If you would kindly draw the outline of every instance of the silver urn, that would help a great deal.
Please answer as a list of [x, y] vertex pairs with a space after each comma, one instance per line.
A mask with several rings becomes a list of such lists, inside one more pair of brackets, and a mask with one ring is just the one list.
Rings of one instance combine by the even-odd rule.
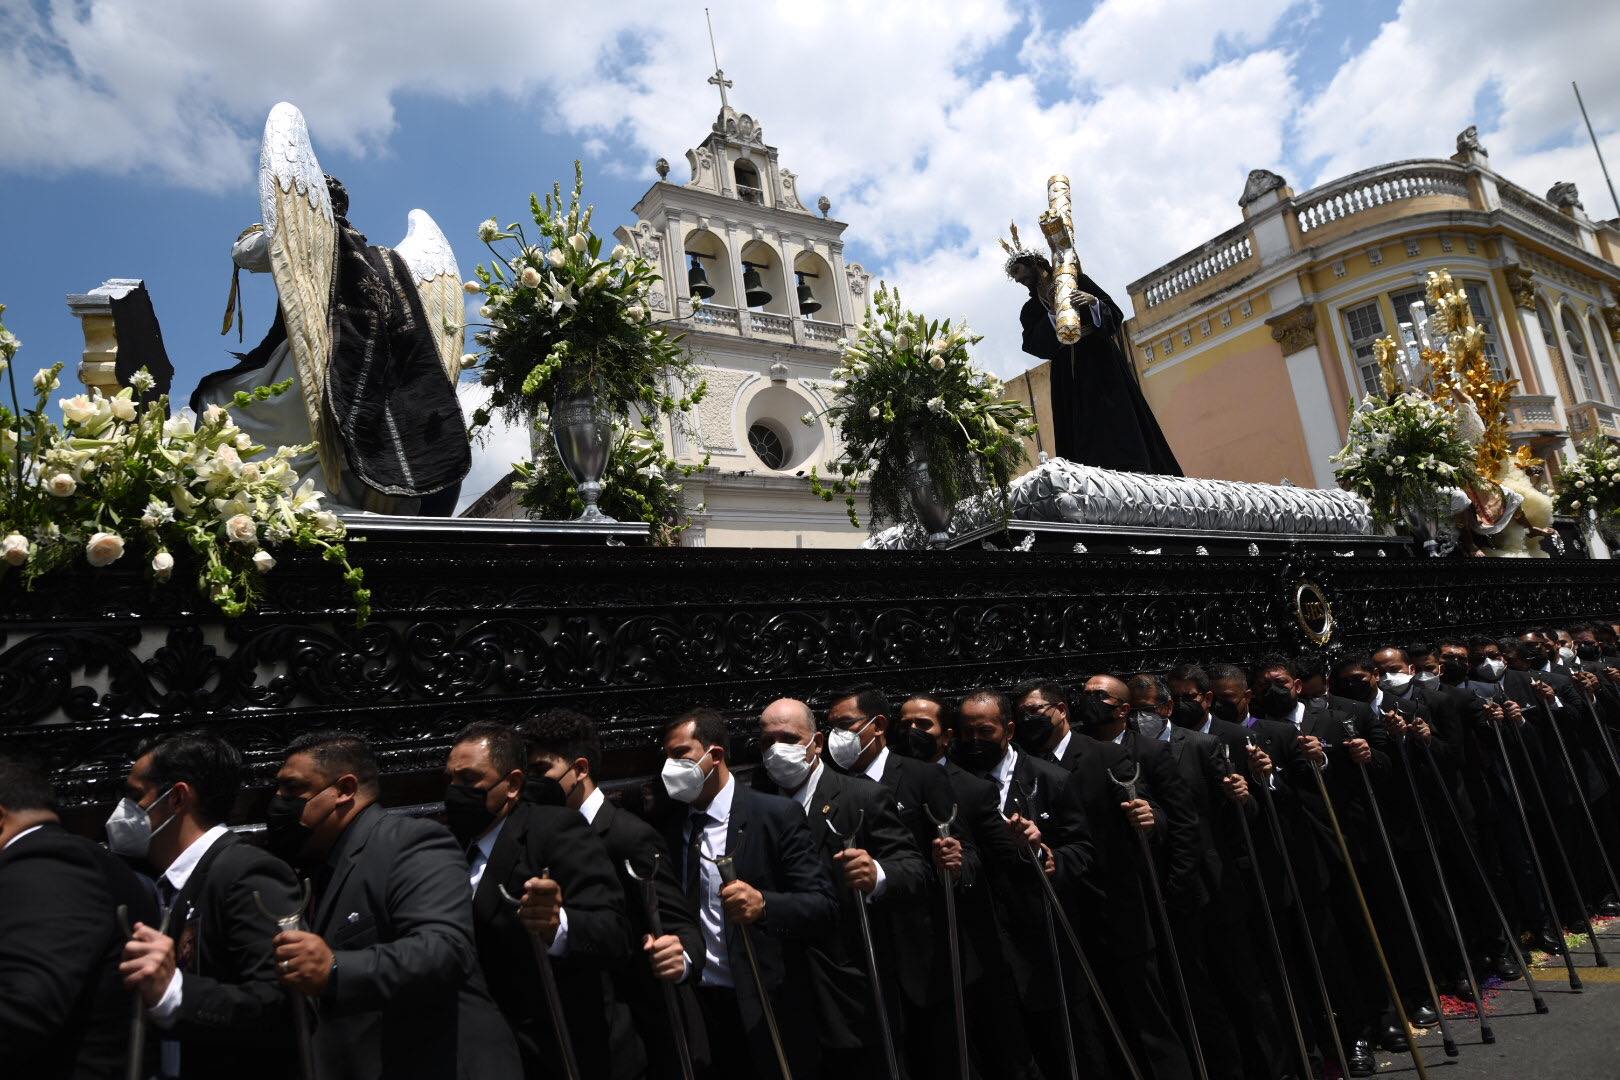
[[613, 412], [602, 398], [592, 393], [558, 398], [550, 410], [550, 424], [554, 443], [563, 466], [574, 480], [585, 507], [576, 521], [589, 524], [615, 523], [615, 519], [601, 511], [597, 505], [602, 489], [602, 479], [609, 464], [614, 439]]
[[944, 500], [932, 475], [926, 441], [914, 434], [910, 440], [909, 459], [905, 474], [910, 500], [919, 522], [927, 532], [928, 545], [932, 548], [942, 548], [948, 539], [953, 507]]

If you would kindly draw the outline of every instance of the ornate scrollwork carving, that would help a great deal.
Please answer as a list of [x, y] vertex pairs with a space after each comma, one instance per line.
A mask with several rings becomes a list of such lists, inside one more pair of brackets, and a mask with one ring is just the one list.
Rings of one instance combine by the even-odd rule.
[[1317, 320], [1314, 310], [1311, 306], [1303, 306], [1267, 319], [1266, 323], [1271, 329], [1271, 336], [1280, 344], [1284, 357], [1292, 355], [1316, 344], [1315, 329]]

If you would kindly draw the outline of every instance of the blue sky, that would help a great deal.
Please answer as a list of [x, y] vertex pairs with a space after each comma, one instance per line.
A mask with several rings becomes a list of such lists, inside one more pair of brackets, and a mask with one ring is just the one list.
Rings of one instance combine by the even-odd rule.
[[[1462, 126], [1479, 124], [1495, 167], [1536, 192], [1563, 178], [1578, 182], [1595, 218], [1612, 214], [1567, 83], [1580, 81], [1613, 163], [1620, 166], [1620, 4], [1107, 0], [1087, 6], [1021, 0], [894, 1], [813, 6], [710, 1], [735, 104], [759, 118], [806, 200], [826, 192], [845, 221], [848, 259], [899, 282], [910, 301], [938, 315], [966, 315], [986, 336], [981, 361], [1007, 374], [1021, 368], [1014, 319], [1020, 297], [1000, 276], [995, 240], [1011, 216], [1033, 229], [1048, 172], [1073, 177], [1086, 268], [1121, 300], [1127, 282], [1238, 221], [1237, 198], [1248, 168], [1282, 171], [1297, 190], [1379, 161], [1448, 154]], [[608, 227], [628, 220], [660, 154], [685, 179], [684, 151], [702, 138], [717, 106], [701, 4], [627, 3], [586, 7], [494, 0], [463, 12], [434, 0], [0, 0], [0, 297], [28, 368], [77, 357], [83, 344], [62, 297], [116, 276], [144, 277], [153, 296], [183, 393], [249, 346], [270, 323], [273, 292], [263, 278], [248, 281], [246, 347], [218, 333], [229, 284], [229, 243], [257, 214], [258, 133], [270, 105], [284, 98], [300, 105], [325, 168], [347, 182], [354, 221], [376, 243], [402, 238], [408, 209], [429, 209], [454, 244], [466, 274], [479, 257], [475, 223], [522, 214], [528, 193], [568, 177], [575, 157], [585, 159], [589, 195]]]

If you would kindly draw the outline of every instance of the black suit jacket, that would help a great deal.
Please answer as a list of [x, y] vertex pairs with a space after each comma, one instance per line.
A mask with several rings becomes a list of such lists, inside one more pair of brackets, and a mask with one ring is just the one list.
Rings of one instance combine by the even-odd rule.
[[[791, 800], [753, 790], [734, 778], [725, 854], [732, 857], [738, 879], [756, 888], [765, 900], [765, 914], [752, 933], [762, 981], [780, 1020], [811, 1007], [806, 994], [804, 947], [835, 930], [839, 903], [818, 855], [802, 810]], [[739, 1010], [758, 1075], [765, 1076], [777, 1067], [758, 992], [751, 976], [740, 925], [725, 922], [725, 950]], [[818, 1058], [813, 1026], [783, 1021], [780, 1026], [794, 1075], [813, 1076]], [[671, 850], [685, 853], [689, 814], [680, 814], [667, 821], [664, 834]]]
[[123, 863], [103, 849], [50, 823], [16, 839], [0, 853], [0, 1076], [57, 1080], [123, 1077], [132, 1002], [117, 971], [125, 939], [115, 916], [117, 905], [128, 904], [130, 921], [157, 925], [156, 899]]
[[279, 985], [271, 941], [280, 929], [260, 908], [255, 893], [272, 913], [290, 913], [298, 909], [303, 895], [293, 871], [278, 858], [228, 832], [210, 845], [173, 901], [169, 933], [176, 941], [179, 966], [184, 971], [181, 1006], [166, 1031], [155, 1024], [149, 1039], [173, 1038], [179, 1040], [182, 1077], [201, 1079], [223, 1075], [271, 1078], [295, 1077], [297, 1068], [292, 1022], [292, 1000]]
[[[1248, 856], [1242, 847], [1240, 828], [1233, 819], [1234, 813], [1244, 813], [1252, 820], [1257, 808], [1252, 798], [1241, 809], [1230, 801], [1221, 787], [1224, 763], [1220, 759], [1221, 736], [1172, 725], [1169, 745], [1172, 761], [1197, 814], [1198, 862], [1200, 879], [1208, 899], [1232, 916], [1244, 902], [1244, 884], [1235, 861]], [[1245, 759], [1241, 750], [1234, 750], [1233, 760], [1240, 769]]]
[[345, 830], [325, 862], [312, 927], [336, 953], [336, 970], [320, 1001], [321, 1021], [316, 1037], [316, 1054], [321, 1080], [394, 1080], [398, 1078], [504, 1080], [522, 1075], [515, 1041], [487, 992], [474, 949], [472, 909], [465, 854], [442, 824], [389, 813], [374, 805], [363, 809]]
[[626, 861], [642, 876], [655, 873], [654, 888], [661, 933], [678, 935], [688, 960], [687, 976], [675, 991], [689, 1050], [697, 1061], [708, 1061], [705, 1030], [691, 988], [699, 979], [704, 958], [702, 935], [681, 891], [676, 866], [658, 831], [639, 817], [604, 800], [590, 824], [606, 850], [623, 891], [628, 930], [629, 960], [613, 968], [612, 983], [616, 1000], [610, 1030], [613, 1078], [636, 1076], [643, 1067], [654, 1077], [679, 1076], [674, 1040], [660, 990], [642, 951], [642, 943], [652, 930], [644, 898], [644, 885], [628, 876]]
[[[1044, 892], [1032, 875], [1041, 872], [1030, 858], [1022, 857], [1008, 871], [992, 876], [990, 882], [1015, 989], [1026, 1008], [1050, 1011], [1057, 1004], [1057, 974], [1053, 967], [1049, 941], [1045, 931]], [[1019, 750], [1005, 798], [1001, 800], [1000, 813], [1007, 816], [1017, 813], [1035, 822], [1050, 847], [1048, 836], [1064, 836], [1065, 842], [1078, 843], [1071, 834], [1060, 834], [1056, 811], [1072, 773], [1048, 761]], [[1076, 732], [1070, 742], [1081, 736]]]
[[[970, 865], [966, 852], [975, 852], [981, 872], [976, 882], [965, 873], [957, 882], [955, 892], [964, 985], [973, 985], [988, 972], [997, 976], [1006, 966], [999, 928], [999, 921], [989, 882], [1017, 870], [1020, 857], [1000, 814], [998, 786], [948, 761], [930, 767], [940, 769], [946, 778], [956, 816], [953, 828], [963, 842], [965, 871]], [[938, 951], [943, 954], [938, 960], [933, 988], [933, 1000], [948, 1000], [951, 985], [943, 929], [938, 937]], [[935, 925], [944, 928], [943, 898], [934, 908]]]
[[1167, 904], [1180, 913], [1195, 911], [1209, 902], [1212, 894], [1204, 875], [1206, 852], [1198, 807], [1188, 789], [1186, 777], [1177, 765], [1171, 743], [1149, 738], [1127, 728], [1119, 745], [1140, 768], [1139, 778], [1142, 796], [1151, 800], [1165, 815], [1163, 826], [1157, 829], [1159, 870]]

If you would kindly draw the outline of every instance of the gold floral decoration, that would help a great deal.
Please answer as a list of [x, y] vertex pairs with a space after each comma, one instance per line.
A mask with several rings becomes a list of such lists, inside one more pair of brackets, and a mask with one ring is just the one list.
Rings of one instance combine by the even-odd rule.
[[1508, 429], [1509, 406], [1518, 380], [1498, 378], [1484, 352], [1484, 329], [1475, 323], [1465, 288], [1454, 281], [1446, 269], [1428, 273], [1426, 299], [1434, 315], [1431, 320], [1446, 337], [1444, 351], [1426, 350], [1424, 356], [1433, 370], [1436, 389], [1451, 391], [1439, 399], [1454, 402], [1459, 395], [1472, 403], [1484, 428], [1484, 435], [1477, 445], [1476, 466], [1481, 475], [1494, 480], [1500, 478], [1511, 451]]

